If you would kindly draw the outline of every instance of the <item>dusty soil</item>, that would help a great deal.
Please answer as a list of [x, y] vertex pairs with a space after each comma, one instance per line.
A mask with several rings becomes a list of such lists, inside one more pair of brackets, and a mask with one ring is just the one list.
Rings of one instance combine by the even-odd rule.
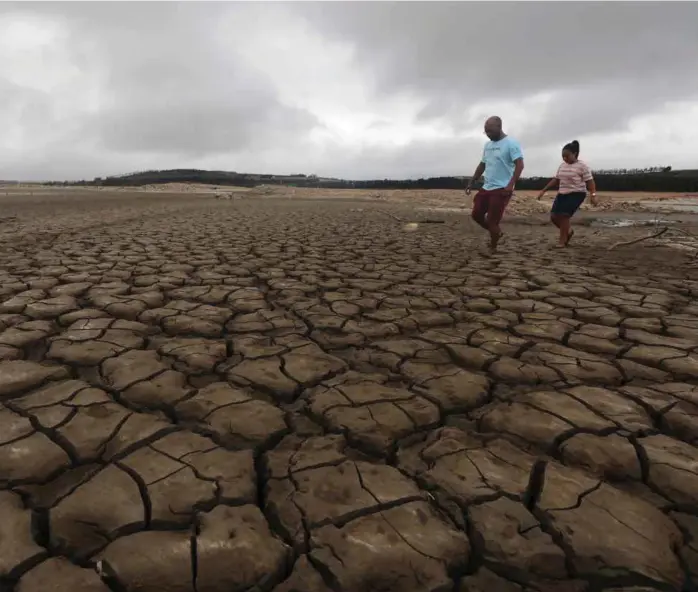
[[422, 224], [408, 233], [403, 221], [432, 215], [402, 203], [325, 199], [216, 199], [212, 194], [65, 191], [0, 197], [0, 590], [16, 592], [72, 591], [476, 592], [696, 590], [698, 578], [698, 263], [692, 256], [649, 241], [608, 251], [609, 243], [642, 235], [647, 229], [578, 227], [572, 248], [555, 251], [550, 228], [509, 219], [500, 254], [482, 256], [483, 234], [462, 214], [441, 211], [442, 224]]
[[[252, 188], [207, 185], [190, 183], [168, 183], [138, 187], [100, 188], [100, 191], [111, 193], [187, 194], [205, 196], [215, 195], [220, 199], [262, 198], [271, 199], [309, 199], [355, 201], [365, 201], [390, 204], [408, 204], [426, 208], [468, 210], [472, 205], [472, 199], [465, 196], [463, 191], [449, 190], [369, 190], [301, 188], [273, 185], [262, 185]], [[603, 212], [666, 212], [663, 202], [679, 200], [685, 198], [698, 199], [698, 194], [678, 193], [616, 192], [599, 192], [599, 207], [593, 207], [587, 202], [582, 207], [582, 211]], [[526, 215], [548, 212], [555, 194], [552, 190], [540, 202], [536, 199], [538, 191], [518, 191], [506, 211], [515, 215]], [[76, 187], [64, 188], [36, 185], [14, 186], [0, 186], [0, 194], [15, 195], [53, 195], [69, 193], [94, 192], [94, 188]]]

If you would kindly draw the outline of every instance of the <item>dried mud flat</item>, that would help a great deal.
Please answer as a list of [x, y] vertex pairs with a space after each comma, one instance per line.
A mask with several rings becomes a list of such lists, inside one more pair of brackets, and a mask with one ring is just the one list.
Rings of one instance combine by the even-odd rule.
[[394, 218], [416, 215], [397, 206], [286, 200], [217, 200], [212, 197], [81, 192], [60, 197], [0, 198], [5, 218], [0, 230], [0, 591], [278, 592], [511, 592], [696, 590], [698, 566], [698, 269], [693, 258], [646, 242], [608, 252], [608, 241], [634, 237], [638, 230], [580, 228], [569, 251], [550, 250], [553, 234], [536, 226], [509, 224], [501, 253], [489, 259], [478, 252], [483, 237], [464, 216], [444, 213], [444, 223], [406, 232]]

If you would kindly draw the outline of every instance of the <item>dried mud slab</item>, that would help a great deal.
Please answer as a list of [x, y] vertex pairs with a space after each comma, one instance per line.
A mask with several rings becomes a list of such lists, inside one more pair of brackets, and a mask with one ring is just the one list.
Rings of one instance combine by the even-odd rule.
[[232, 382], [265, 391], [279, 403], [288, 403], [293, 401], [303, 389], [313, 386], [344, 371], [347, 363], [336, 357], [328, 354], [315, 344], [295, 335], [290, 335], [285, 338], [279, 337], [272, 339], [247, 338], [233, 340], [234, 348], [244, 358], [227, 371], [227, 378]]
[[[342, 452], [342, 440], [336, 438], [318, 437], [298, 442], [291, 440], [274, 451], [267, 453], [265, 461], [270, 473], [265, 490], [265, 504], [266, 512], [281, 530], [287, 540], [300, 549], [307, 549], [309, 532], [328, 524], [343, 525], [361, 516], [378, 512], [401, 504], [424, 499], [424, 493], [413, 483], [393, 467], [349, 460]], [[318, 461], [310, 452], [320, 452]], [[319, 461], [318, 465], [310, 464]]]
[[312, 535], [313, 550], [310, 555], [313, 561], [335, 588], [355, 592], [371, 589], [403, 590], [413, 592], [444, 589], [451, 585], [450, 573], [455, 573], [464, 569], [469, 561], [469, 545], [467, 537], [444, 521], [424, 502], [413, 502], [373, 515], [359, 518], [340, 528], [334, 525], [325, 526]]
[[63, 557], [55, 557], [46, 560], [25, 574], [18, 583], [16, 589], [20, 592], [39, 592], [43, 590], [49, 590], [57, 592], [74, 592], [78, 590], [86, 592], [108, 592], [109, 589], [95, 570], [78, 567]]
[[36, 565], [48, 555], [47, 551], [36, 543], [32, 538], [31, 519], [31, 513], [24, 508], [20, 497], [8, 492], [0, 492], [0, 511], [3, 518], [2, 529], [2, 535], [0, 535], [0, 578], [4, 580], [13, 580]]
[[459, 509], [468, 513], [473, 541], [490, 564], [521, 582], [533, 576], [549, 580], [579, 577], [589, 580], [612, 580], [620, 575], [660, 586], [681, 587], [684, 577], [674, 551], [682, 539], [677, 526], [666, 516], [649, 504], [610, 486], [582, 472], [549, 462], [545, 471], [536, 478], [536, 459], [501, 441], [482, 443], [458, 430], [447, 428], [432, 439], [403, 451], [399, 457], [405, 470], [427, 486], [442, 504], [455, 516]]
[[180, 527], [188, 525], [198, 509], [212, 508], [219, 503], [239, 503], [255, 499], [255, 489], [252, 455], [246, 452], [231, 452], [216, 448], [211, 442], [200, 436], [185, 432], [167, 435], [107, 466], [61, 499], [50, 510], [51, 544], [71, 555], [89, 557], [111, 540], [149, 527]]
[[309, 412], [331, 430], [345, 432], [349, 441], [357, 446], [378, 454], [387, 454], [398, 440], [420, 430], [438, 425], [440, 417], [439, 408], [427, 398], [405, 389], [386, 385], [354, 375], [349, 375], [331, 381], [311, 391], [308, 396]]
[[142, 591], [179, 590], [191, 592], [225, 592], [230, 590], [269, 589], [284, 577], [290, 560], [289, 548], [272, 534], [260, 510], [254, 506], [246, 505], [236, 508], [221, 506], [200, 516], [197, 532], [143, 532], [124, 537], [110, 544], [99, 557], [99, 565], [109, 580], [118, 584], [120, 588], [129, 591]]
[[226, 383], [219, 382], [211, 384], [197, 392], [197, 394], [176, 406], [176, 414], [184, 421], [190, 421], [212, 435], [216, 440], [229, 447], [267, 447], [272, 443], [279, 440], [288, 430], [282, 410], [263, 399], [255, 398], [249, 393], [233, 387]]
[[0, 361], [0, 396], [3, 400], [8, 399], [21, 394], [27, 390], [39, 386], [48, 381], [67, 377], [68, 374], [65, 368], [55, 366], [20, 360]]
[[607, 578], [611, 580], [621, 575], [641, 581], [648, 585], [678, 588], [683, 584], [685, 576], [674, 551], [681, 542], [680, 530], [668, 517], [647, 503], [610, 486], [585, 477], [577, 471], [551, 464], [546, 474], [546, 479], [538, 509], [541, 518], [556, 535], [570, 554], [570, 561], [579, 575], [588, 578]]

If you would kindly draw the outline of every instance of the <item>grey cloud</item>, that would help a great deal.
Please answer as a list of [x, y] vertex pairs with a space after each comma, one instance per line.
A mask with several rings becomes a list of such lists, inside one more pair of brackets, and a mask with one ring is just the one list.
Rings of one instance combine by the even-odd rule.
[[205, 100], [167, 106], [158, 103], [159, 96], [155, 100], [132, 107], [116, 109], [98, 116], [95, 121], [99, 136], [106, 148], [118, 151], [148, 151], [177, 154], [199, 158], [211, 154], [226, 152], [234, 153], [243, 149], [263, 148], [269, 142], [283, 142], [288, 138], [304, 132], [316, 125], [316, 120], [307, 112], [281, 106], [269, 97], [255, 103], [239, 104]]
[[243, 149], [254, 149], [272, 142], [278, 144], [308, 132], [319, 124], [313, 114], [283, 103], [264, 74], [253, 70], [231, 47], [220, 47], [214, 34], [222, 7], [216, 3], [105, 3], [89, 4], [51, 3], [21, 8], [26, 11], [38, 10], [41, 14], [60, 19], [70, 30], [70, 53], [76, 64], [98, 64], [103, 84], [100, 93], [107, 103], [84, 122], [80, 132], [81, 138], [90, 138], [99, 149], [120, 152], [149, 152], [175, 154], [194, 158], [222, 152], [234, 153]]
[[64, 146], [56, 146], [54, 150], [42, 148], [32, 151], [29, 159], [26, 155], [13, 158], [7, 158], [3, 160], [3, 169], [0, 179], [5, 180], [47, 181], [56, 180], [78, 180], [111, 174], [120, 174], [134, 170], [146, 170], [153, 167], [147, 162], [142, 161], [138, 167], [134, 167], [125, 160], [117, 159], [106, 162], [104, 156], [90, 151], [74, 150], [69, 150]]
[[[531, 144], [568, 142], [579, 136], [622, 131], [637, 113], [638, 103], [637, 98], [642, 91], [636, 84], [621, 89], [611, 84], [597, 89], [567, 90], [558, 92], [538, 124], [527, 128], [516, 136], [523, 142]], [[660, 105], [664, 102], [658, 97], [649, 104]], [[649, 102], [644, 102], [645, 108]]]
[[4, 117], [6, 121], [5, 130], [14, 125], [18, 125], [30, 132], [49, 126], [54, 122], [54, 116], [50, 94], [36, 89], [26, 88], [7, 80], [0, 79], [0, 122]]
[[[618, 94], [632, 93], [632, 99], [625, 102], [625, 114], [641, 113], [661, 105], [673, 90], [675, 98], [698, 96], [697, 56], [698, 52], [698, 2], [653, 2], [391, 2], [357, 3], [342, 2], [302, 4], [300, 8], [311, 23], [355, 46], [357, 63], [373, 73], [376, 84], [375, 90], [383, 95], [406, 91], [421, 95], [427, 103], [422, 115], [426, 118], [451, 115], [482, 99], [520, 99], [541, 92], [575, 92], [581, 95], [615, 87]], [[638, 91], [638, 84], [646, 79], [649, 85]]]
[[358, 180], [364, 179], [389, 178], [397, 179], [455, 175], [464, 176], [472, 174], [478, 162], [478, 158], [482, 151], [482, 141], [473, 139], [464, 139], [418, 140], [407, 145], [389, 148], [368, 146], [354, 154], [347, 154], [339, 145], [328, 151], [328, 159], [327, 174], [331, 176], [344, 176]]
[[111, 66], [106, 88], [114, 106], [98, 115], [97, 130], [106, 148], [123, 151], [133, 150], [175, 153], [199, 157], [207, 154], [251, 149], [307, 132], [319, 123], [311, 113], [283, 104], [263, 74], [254, 71], [228, 47], [220, 47], [211, 33], [216, 26], [217, 6], [210, 12], [203, 12], [188, 5], [165, 6], [163, 11], [150, 7], [135, 31], [121, 14], [120, 26], [107, 28], [104, 32], [106, 38], [105, 59]]
[[538, 125], [528, 128], [520, 136], [520, 140], [535, 144], [543, 142], [566, 142], [578, 136], [585, 135], [617, 133], [623, 131], [635, 117], [654, 111], [667, 104], [689, 98], [698, 96], [698, 71], [694, 76], [675, 76], [673, 82], [663, 73], [649, 73], [641, 79], [610, 82], [592, 88], [571, 88], [557, 92]]

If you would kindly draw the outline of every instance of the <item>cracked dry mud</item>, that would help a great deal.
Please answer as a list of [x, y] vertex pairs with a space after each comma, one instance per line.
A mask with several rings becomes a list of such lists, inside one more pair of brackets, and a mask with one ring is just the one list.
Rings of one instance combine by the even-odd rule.
[[694, 262], [669, 251], [638, 246], [607, 253], [602, 235], [580, 228], [574, 250], [550, 251], [541, 227], [509, 225], [502, 253], [488, 259], [477, 251], [485, 238], [460, 216], [410, 234], [376, 207], [317, 202], [222, 201], [188, 196], [153, 197], [83, 193], [5, 205], [18, 220], [0, 227], [0, 587], [3, 592], [253, 592], [448, 592], [685, 591], [698, 590], [698, 274]]

